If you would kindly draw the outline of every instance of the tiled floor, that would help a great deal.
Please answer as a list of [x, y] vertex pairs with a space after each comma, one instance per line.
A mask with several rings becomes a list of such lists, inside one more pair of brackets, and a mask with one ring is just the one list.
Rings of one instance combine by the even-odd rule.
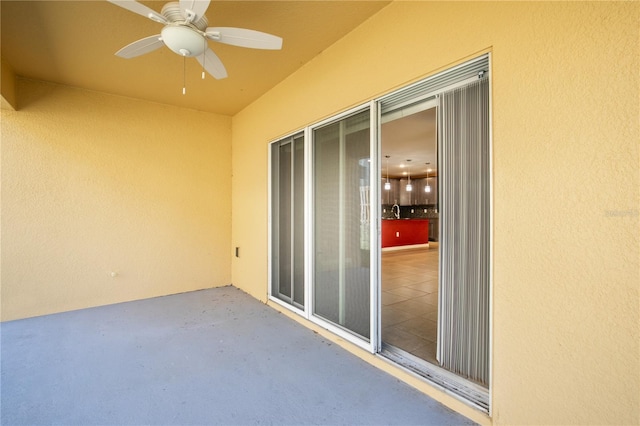
[[382, 338], [383, 342], [394, 346], [432, 363], [437, 363], [436, 359], [438, 284], [438, 243], [431, 242], [429, 248], [425, 248], [382, 252]]

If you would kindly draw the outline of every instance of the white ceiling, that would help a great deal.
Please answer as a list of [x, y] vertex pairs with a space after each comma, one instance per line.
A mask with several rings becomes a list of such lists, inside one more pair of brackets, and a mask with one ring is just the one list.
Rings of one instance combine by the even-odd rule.
[[386, 177], [387, 171], [387, 160], [384, 156], [389, 155], [389, 177], [401, 177], [410, 172], [412, 177], [426, 177], [428, 168], [433, 170], [429, 173], [432, 177], [437, 171], [436, 148], [436, 109], [432, 108], [417, 113], [384, 123], [381, 128], [381, 153], [382, 175]]

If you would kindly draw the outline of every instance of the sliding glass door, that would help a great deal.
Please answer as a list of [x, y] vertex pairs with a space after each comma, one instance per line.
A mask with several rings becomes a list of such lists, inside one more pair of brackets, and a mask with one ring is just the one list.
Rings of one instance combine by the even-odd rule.
[[[405, 366], [485, 410], [489, 409], [490, 364], [491, 184], [489, 55], [485, 55], [314, 125], [270, 145], [270, 298], [345, 339]], [[381, 206], [381, 155], [385, 155], [389, 180], [388, 159], [411, 160], [413, 185], [406, 184], [397, 205]], [[390, 234], [396, 238], [393, 250], [421, 250], [438, 257], [410, 257], [411, 264], [400, 262], [382, 273], [396, 280], [385, 288], [381, 280], [381, 250], [382, 215], [389, 224], [405, 227]], [[428, 241], [408, 242], [399, 237], [413, 236], [408, 221], [392, 221], [399, 218], [413, 219], [417, 229], [423, 231], [429, 222]], [[428, 155], [424, 155], [409, 146], [427, 147]], [[397, 181], [403, 180], [402, 170], [397, 171]], [[410, 334], [423, 340], [408, 340]], [[416, 175], [422, 166], [424, 175]]]
[[[415, 138], [414, 150], [407, 150], [410, 141], [406, 135], [418, 135], [418, 117], [432, 106], [437, 122], [437, 158], [427, 158], [428, 163], [437, 164], [438, 199], [435, 205], [417, 206], [409, 198], [409, 205], [400, 205], [401, 212], [415, 219], [415, 213], [429, 214], [431, 207], [435, 207], [429, 221], [436, 220], [439, 225], [437, 236], [438, 261], [435, 275], [431, 276], [428, 249], [409, 248], [415, 252], [404, 255], [401, 262], [393, 263], [403, 247], [394, 247], [394, 256], [383, 257], [383, 276], [391, 278], [381, 287], [389, 293], [385, 302], [383, 290], [382, 323], [383, 353], [400, 364], [406, 365], [485, 410], [489, 408], [490, 360], [491, 198], [489, 56], [485, 55], [384, 97], [379, 102], [381, 117], [384, 153], [392, 158], [407, 152], [419, 158], [421, 153], [418, 147], [427, 145], [428, 137]], [[411, 284], [400, 288], [403, 279]], [[436, 278], [437, 288], [433, 287], [432, 277]]]
[[313, 149], [313, 314], [349, 332], [366, 339], [370, 338], [370, 288], [371, 284], [370, 245], [370, 176], [371, 172], [370, 133], [370, 114], [368, 109], [313, 129], [312, 143]]
[[271, 145], [271, 194], [272, 211], [271, 228], [272, 235], [271, 242], [272, 261], [271, 266], [271, 295], [283, 301], [303, 309], [305, 299], [304, 264], [304, 139], [302, 133], [279, 141]]

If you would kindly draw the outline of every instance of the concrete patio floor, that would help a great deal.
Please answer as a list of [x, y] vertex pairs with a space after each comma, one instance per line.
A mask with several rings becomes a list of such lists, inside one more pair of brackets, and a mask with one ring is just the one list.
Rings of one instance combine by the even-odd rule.
[[63, 424], [68, 425], [136, 425], [147, 424], [186, 425], [324, 424], [329, 425], [466, 425], [472, 422], [412, 388], [233, 287], [224, 287], [8, 322], [1, 323], [1, 425]]

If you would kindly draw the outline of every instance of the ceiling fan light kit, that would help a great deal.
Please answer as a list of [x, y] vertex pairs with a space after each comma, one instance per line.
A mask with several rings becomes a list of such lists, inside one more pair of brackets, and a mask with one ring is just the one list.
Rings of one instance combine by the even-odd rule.
[[208, 23], [205, 13], [211, 0], [182, 0], [165, 4], [160, 14], [135, 0], [108, 0], [109, 2], [161, 24], [165, 25], [160, 34], [147, 37], [129, 44], [116, 52], [117, 56], [128, 59], [151, 52], [165, 45], [173, 52], [183, 57], [195, 57], [205, 70], [216, 79], [227, 78], [227, 72], [222, 62], [208, 45], [209, 40], [235, 46], [258, 49], [277, 50], [282, 49], [282, 38], [277, 36], [249, 29], [229, 27], [207, 27]]
[[203, 54], [207, 47], [207, 43], [199, 33], [187, 26], [176, 26], [166, 25], [161, 32], [161, 39], [168, 48], [174, 52], [182, 56], [191, 57], [199, 56]]

